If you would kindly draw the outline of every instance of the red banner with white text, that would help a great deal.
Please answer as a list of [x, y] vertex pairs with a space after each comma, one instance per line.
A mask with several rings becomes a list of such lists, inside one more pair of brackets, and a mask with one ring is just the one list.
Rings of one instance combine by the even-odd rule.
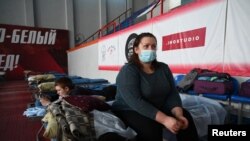
[[69, 38], [68, 31], [59, 29], [39, 28], [24, 26], [8, 25], [0, 24], [0, 72], [5, 75], [5, 79], [10, 80], [24, 79], [24, 70], [29, 70], [39, 72], [47, 72], [52, 71], [61, 73], [65, 73], [67, 70], [67, 55], [66, 50], [70, 49], [69, 48]]

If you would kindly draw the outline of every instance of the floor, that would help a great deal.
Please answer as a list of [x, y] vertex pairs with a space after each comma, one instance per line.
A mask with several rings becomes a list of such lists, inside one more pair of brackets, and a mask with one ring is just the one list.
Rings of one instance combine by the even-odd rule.
[[32, 96], [31, 92], [30, 92], [26, 81], [22, 80], [17, 80], [19, 81], [1, 81], [0, 84], [0, 136], [0, 140], [3, 141], [36, 141], [36, 135], [38, 131], [41, 126], [41, 122], [40, 119], [30, 119], [24, 116], [23, 117], [23, 113], [27, 108], [27, 104], [32, 102]]

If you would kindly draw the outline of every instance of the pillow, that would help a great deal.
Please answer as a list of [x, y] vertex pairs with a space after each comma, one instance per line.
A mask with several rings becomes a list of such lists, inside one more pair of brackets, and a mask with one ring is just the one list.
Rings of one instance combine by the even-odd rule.
[[74, 96], [70, 96], [63, 98], [65, 101], [74, 106], [78, 107], [84, 112], [89, 112], [95, 109], [101, 111], [105, 111], [110, 109], [110, 106], [108, 104], [101, 100], [95, 97], [90, 96], [86, 95], [72, 95]]

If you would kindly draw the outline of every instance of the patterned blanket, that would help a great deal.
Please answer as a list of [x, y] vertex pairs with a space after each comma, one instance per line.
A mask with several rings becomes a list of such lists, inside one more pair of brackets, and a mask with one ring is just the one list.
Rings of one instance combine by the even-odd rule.
[[59, 125], [60, 132], [58, 134], [58, 141], [64, 140], [83, 141], [95, 141], [95, 132], [93, 118], [93, 114], [89, 113], [82, 112], [82, 110], [70, 104], [64, 100], [61, 101], [57, 103], [53, 103], [48, 106], [48, 110], [55, 116]]

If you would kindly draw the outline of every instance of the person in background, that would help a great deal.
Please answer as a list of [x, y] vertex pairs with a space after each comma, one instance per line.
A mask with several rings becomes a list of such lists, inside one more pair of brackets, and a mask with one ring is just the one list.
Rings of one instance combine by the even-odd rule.
[[35, 105], [39, 106], [43, 106], [46, 107], [52, 102], [58, 102], [64, 97], [66, 97], [70, 95], [80, 95], [82, 91], [80, 88], [76, 88], [72, 82], [70, 78], [66, 77], [63, 77], [58, 79], [55, 82], [55, 87], [54, 85], [56, 92], [57, 90], [57, 94], [54, 95], [58, 95], [59, 95], [59, 99], [58, 96], [55, 98], [57, 99], [52, 99], [51, 94], [41, 93], [38, 94], [39, 98], [39, 99], [36, 100]]
[[117, 93], [113, 104], [112, 105], [112, 110], [125, 124], [133, 129], [137, 132], [137, 141], [163, 141], [163, 128], [165, 128], [176, 135], [178, 141], [198, 141], [198, 135], [191, 115], [182, 107], [182, 103], [179, 94], [176, 89], [172, 73], [167, 64], [156, 61], [157, 39], [152, 33], [140, 33], [134, 41], [133, 50], [133, 54], [130, 58], [129, 62], [122, 67], [116, 79]]
[[49, 95], [42, 93], [39, 95], [39, 99], [42, 106], [47, 107], [51, 102], [51, 97]]
[[63, 77], [58, 79], [55, 81], [55, 89], [56, 89], [58, 96], [59, 94], [59, 99], [72, 95], [92, 95], [96, 94], [94, 93], [90, 90], [80, 87], [76, 86], [73, 84], [71, 79], [67, 77]]

